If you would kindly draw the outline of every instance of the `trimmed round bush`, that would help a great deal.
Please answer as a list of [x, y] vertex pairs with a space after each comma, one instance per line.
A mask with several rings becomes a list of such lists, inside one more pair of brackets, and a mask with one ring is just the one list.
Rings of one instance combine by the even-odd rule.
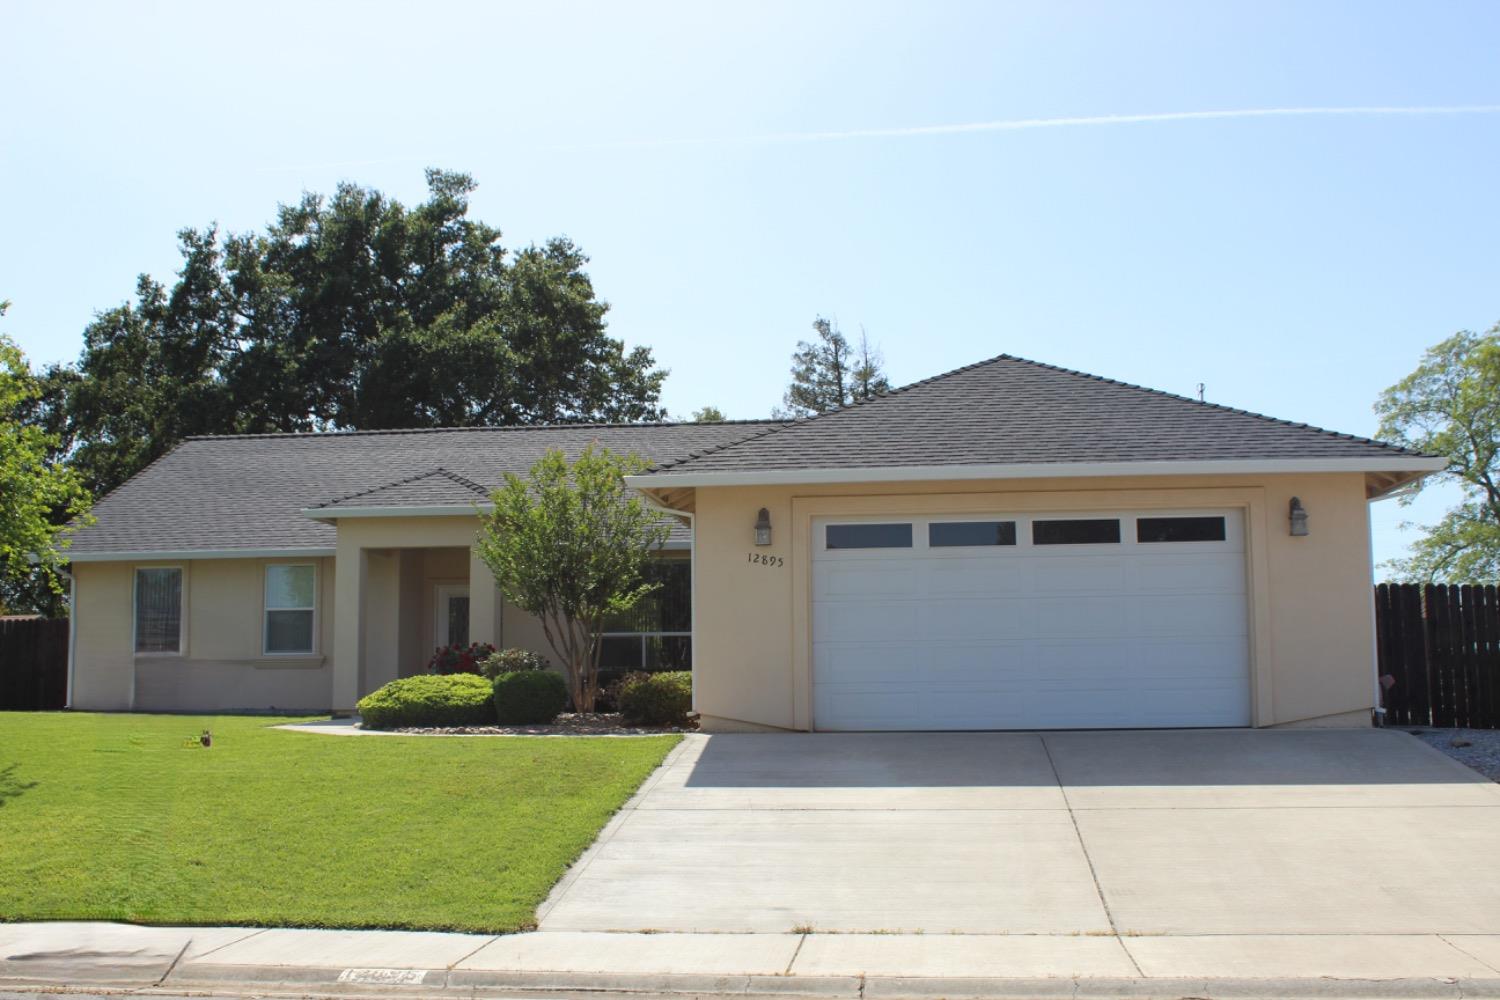
[[434, 674], [406, 677], [389, 683], [359, 701], [357, 707], [365, 728], [382, 729], [492, 725], [496, 718], [490, 682], [474, 674], [459, 673], [443, 675]]
[[692, 676], [690, 671], [665, 672], [627, 675], [619, 689], [618, 704], [622, 716], [626, 722], [638, 725], [680, 726], [687, 723], [692, 703]]
[[540, 654], [523, 648], [507, 648], [489, 654], [478, 663], [478, 672], [492, 681], [502, 673], [545, 670], [549, 662]]
[[497, 718], [502, 725], [544, 724], [552, 722], [568, 703], [568, 694], [566, 684], [560, 675], [551, 671], [526, 669], [498, 674], [493, 683], [493, 699]]

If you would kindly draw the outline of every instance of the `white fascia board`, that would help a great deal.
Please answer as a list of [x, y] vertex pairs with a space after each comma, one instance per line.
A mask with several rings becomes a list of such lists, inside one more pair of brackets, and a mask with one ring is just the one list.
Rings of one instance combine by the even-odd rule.
[[319, 520], [334, 520], [345, 517], [399, 517], [422, 516], [474, 516], [492, 511], [494, 506], [487, 502], [477, 502], [471, 505], [427, 505], [323, 508], [306, 508], [301, 511], [307, 517]]
[[306, 547], [302, 548], [262, 549], [139, 550], [107, 552], [68, 553], [66, 557], [69, 562], [76, 563], [137, 561], [169, 561], [215, 559], [311, 558], [333, 556], [337, 553], [334, 547]]
[[788, 469], [711, 473], [665, 472], [624, 477], [627, 485], [639, 490], [684, 487], [827, 484], [919, 481], [1236, 474], [1301, 474], [1347, 472], [1437, 472], [1447, 467], [1446, 458], [1422, 456], [1394, 456], [1383, 458], [1349, 458], [1151, 461], [1086, 463], [1033, 463], [852, 468]]

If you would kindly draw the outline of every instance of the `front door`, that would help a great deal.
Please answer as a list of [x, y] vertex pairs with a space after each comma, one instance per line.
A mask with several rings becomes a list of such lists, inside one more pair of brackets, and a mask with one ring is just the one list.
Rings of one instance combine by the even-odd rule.
[[435, 638], [437, 646], [456, 645], [467, 646], [469, 642], [469, 615], [470, 593], [468, 584], [441, 584], [436, 587], [436, 603]]

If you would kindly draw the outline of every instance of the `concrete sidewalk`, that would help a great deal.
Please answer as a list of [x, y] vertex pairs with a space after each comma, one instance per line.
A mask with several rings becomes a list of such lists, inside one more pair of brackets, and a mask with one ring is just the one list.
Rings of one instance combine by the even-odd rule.
[[410, 991], [546, 989], [804, 995], [836, 997], [905, 996], [1500, 996], [1500, 935], [1241, 935], [1124, 937], [1109, 935], [656, 934], [558, 931], [496, 936], [419, 932], [225, 928], [155, 928], [99, 923], [0, 924], [0, 983], [182, 988]]

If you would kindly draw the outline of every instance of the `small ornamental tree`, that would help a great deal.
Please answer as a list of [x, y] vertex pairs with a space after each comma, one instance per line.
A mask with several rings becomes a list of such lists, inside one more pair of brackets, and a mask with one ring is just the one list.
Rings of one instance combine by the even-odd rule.
[[647, 464], [636, 455], [620, 456], [590, 445], [571, 464], [562, 452], [554, 449], [532, 466], [526, 478], [507, 473], [505, 485], [492, 494], [493, 511], [484, 515], [475, 548], [492, 572], [505, 599], [537, 617], [563, 670], [576, 712], [595, 711], [603, 623], [608, 617], [628, 611], [659, 585], [646, 582], [644, 571], [653, 551], [665, 544], [671, 522], [626, 489], [623, 476], [643, 470]]

